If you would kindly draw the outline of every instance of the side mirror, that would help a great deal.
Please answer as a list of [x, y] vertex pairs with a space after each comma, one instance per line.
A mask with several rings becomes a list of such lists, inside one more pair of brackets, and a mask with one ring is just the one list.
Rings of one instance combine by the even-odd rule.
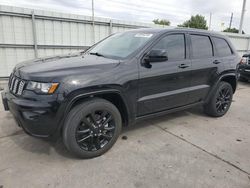
[[156, 50], [152, 50], [145, 56], [144, 61], [148, 63], [159, 62], [167, 61], [168, 60], [168, 56], [166, 50], [158, 49], [154, 49]]

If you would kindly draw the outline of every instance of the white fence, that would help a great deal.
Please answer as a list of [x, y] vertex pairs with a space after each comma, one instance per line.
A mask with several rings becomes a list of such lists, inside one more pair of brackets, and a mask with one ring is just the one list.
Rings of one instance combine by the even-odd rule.
[[233, 43], [240, 55], [244, 55], [243, 54], [250, 51], [250, 35], [244, 34], [227, 33], [222, 33], [226, 35], [230, 38], [230, 39], [232, 43]]
[[[33, 58], [53, 55], [67, 53], [85, 48], [113, 33], [136, 28], [153, 27], [161, 27], [161, 26], [136, 22], [129, 22], [103, 18], [99, 18], [95, 17], [94, 25], [91, 17], [79, 15], [69, 14], [39, 10], [34, 10], [0, 5], [0, 77], [6, 77], [9, 75], [16, 63]], [[250, 35], [227, 34], [231, 39], [238, 51], [242, 54], [250, 49]]]

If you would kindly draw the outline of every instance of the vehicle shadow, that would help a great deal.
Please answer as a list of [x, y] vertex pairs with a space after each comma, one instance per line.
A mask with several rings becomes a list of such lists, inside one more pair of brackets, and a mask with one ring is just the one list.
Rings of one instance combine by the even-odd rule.
[[204, 115], [203, 108], [200, 106], [198, 106], [191, 109], [185, 110], [184, 110], [168, 114], [154, 117], [152, 118], [143, 120], [139, 122], [134, 125], [126, 127], [123, 128], [122, 134], [132, 131], [139, 128], [145, 127], [151, 125], [155, 125], [159, 123], [166, 122], [170, 122], [176, 119], [178, 119], [182, 117], [189, 116], [190, 116], [190, 114], [199, 116], [209, 118], [205, 113]]
[[238, 81], [238, 85], [239, 84], [237, 88], [238, 89], [242, 89], [241, 85], [242, 86], [245, 87], [249, 87], [250, 86], [250, 82], [248, 81]]
[[[63, 143], [62, 138], [54, 139], [56, 138], [44, 139], [36, 138], [29, 136], [25, 134], [21, 134], [14, 136], [10, 136], [10, 140], [11, 138], [19, 148], [28, 152], [39, 154], [53, 155], [53, 153], [56, 153], [61, 156], [65, 158], [79, 160], [69, 152], [67, 150]], [[189, 110], [181, 111], [169, 114], [162, 116], [156, 117], [146, 120], [141, 121], [132, 126], [124, 127], [120, 136], [119, 139], [123, 139], [124, 134], [125, 135], [129, 135], [129, 132], [138, 129], [159, 123], [164, 122], [172, 121], [172, 120], [191, 115], [189, 113], [201, 116], [205, 116], [203, 113], [201, 108], [197, 107]]]
[[63, 157], [67, 158], [71, 158], [74, 159], [75, 157], [69, 153], [64, 145], [62, 140], [61, 137], [57, 139], [51, 138], [37, 138], [30, 136], [23, 132], [24, 133], [17, 135], [8, 137], [15, 143], [15, 144], [18, 148], [30, 153], [39, 155], [41, 154], [46, 155], [48, 156], [53, 155], [56, 153]]

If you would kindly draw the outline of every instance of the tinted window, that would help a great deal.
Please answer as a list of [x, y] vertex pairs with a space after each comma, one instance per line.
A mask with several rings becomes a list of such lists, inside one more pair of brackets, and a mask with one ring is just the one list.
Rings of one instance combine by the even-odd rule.
[[193, 58], [205, 58], [212, 57], [213, 55], [213, 51], [211, 42], [209, 37], [207, 36], [195, 35], [191, 35], [192, 49], [193, 54]]
[[232, 54], [232, 52], [227, 42], [223, 39], [214, 37], [213, 40], [217, 51], [220, 57], [221, 56], [227, 56]]
[[165, 49], [167, 52], [169, 61], [170, 60], [176, 60], [185, 59], [185, 39], [184, 34], [172, 34], [174, 35], [169, 35], [163, 38], [155, 45], [153, 49]]

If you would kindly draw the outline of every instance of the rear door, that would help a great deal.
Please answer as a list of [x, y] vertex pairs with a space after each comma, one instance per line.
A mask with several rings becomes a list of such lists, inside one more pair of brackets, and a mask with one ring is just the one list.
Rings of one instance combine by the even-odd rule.
[[[138, 114], [138, 116], [144, 115], [169, 109], [185, 105], [187, 104], [187, 92], [190, 85], [191, 69], [191, 62], [188, 56], [186, 45], [187, 42], [185, 33], [176, 33], [168, 34], [162, 37], [145, 52], [146, 53], [153, 49], [162, 49], [167, 51], [168, 55], [168, 60], [163, 62], [157, 62], [151, 63], [152, 67], [148, 68], [144, 66], [140, 63], [139, 72], [140, 77], [139, 81]], [[139, 61], [143, 61], [143, 57], [142, 59]]]
[[190, 33], [189, 37], [191, 45], [190, 47], [192, 64], [192, 70], [193, 68], [192, 75], [191, 87], [192, 89], [190, 93], [189, 92], [189, 97], [188, 99], [190, 103], [195, 103], [201, 101], [203, 101], [206, 97], [213, 82], [213, 78], [218, 74], [219, 69], [221, 69], [223, 65], [223, 64], [218, 61], [217, 60], [214, 55], [214, 47], [210, 36], [205, 34]]
[[222, 38], [218, 37], [212, 37], [212, 40], [214, 44], [215, 48], [215, 61], [220, 64], [221, 64], [227, 68], [225, 69], [235, 68], [235, 57], [232, 50], [226, 40]]

